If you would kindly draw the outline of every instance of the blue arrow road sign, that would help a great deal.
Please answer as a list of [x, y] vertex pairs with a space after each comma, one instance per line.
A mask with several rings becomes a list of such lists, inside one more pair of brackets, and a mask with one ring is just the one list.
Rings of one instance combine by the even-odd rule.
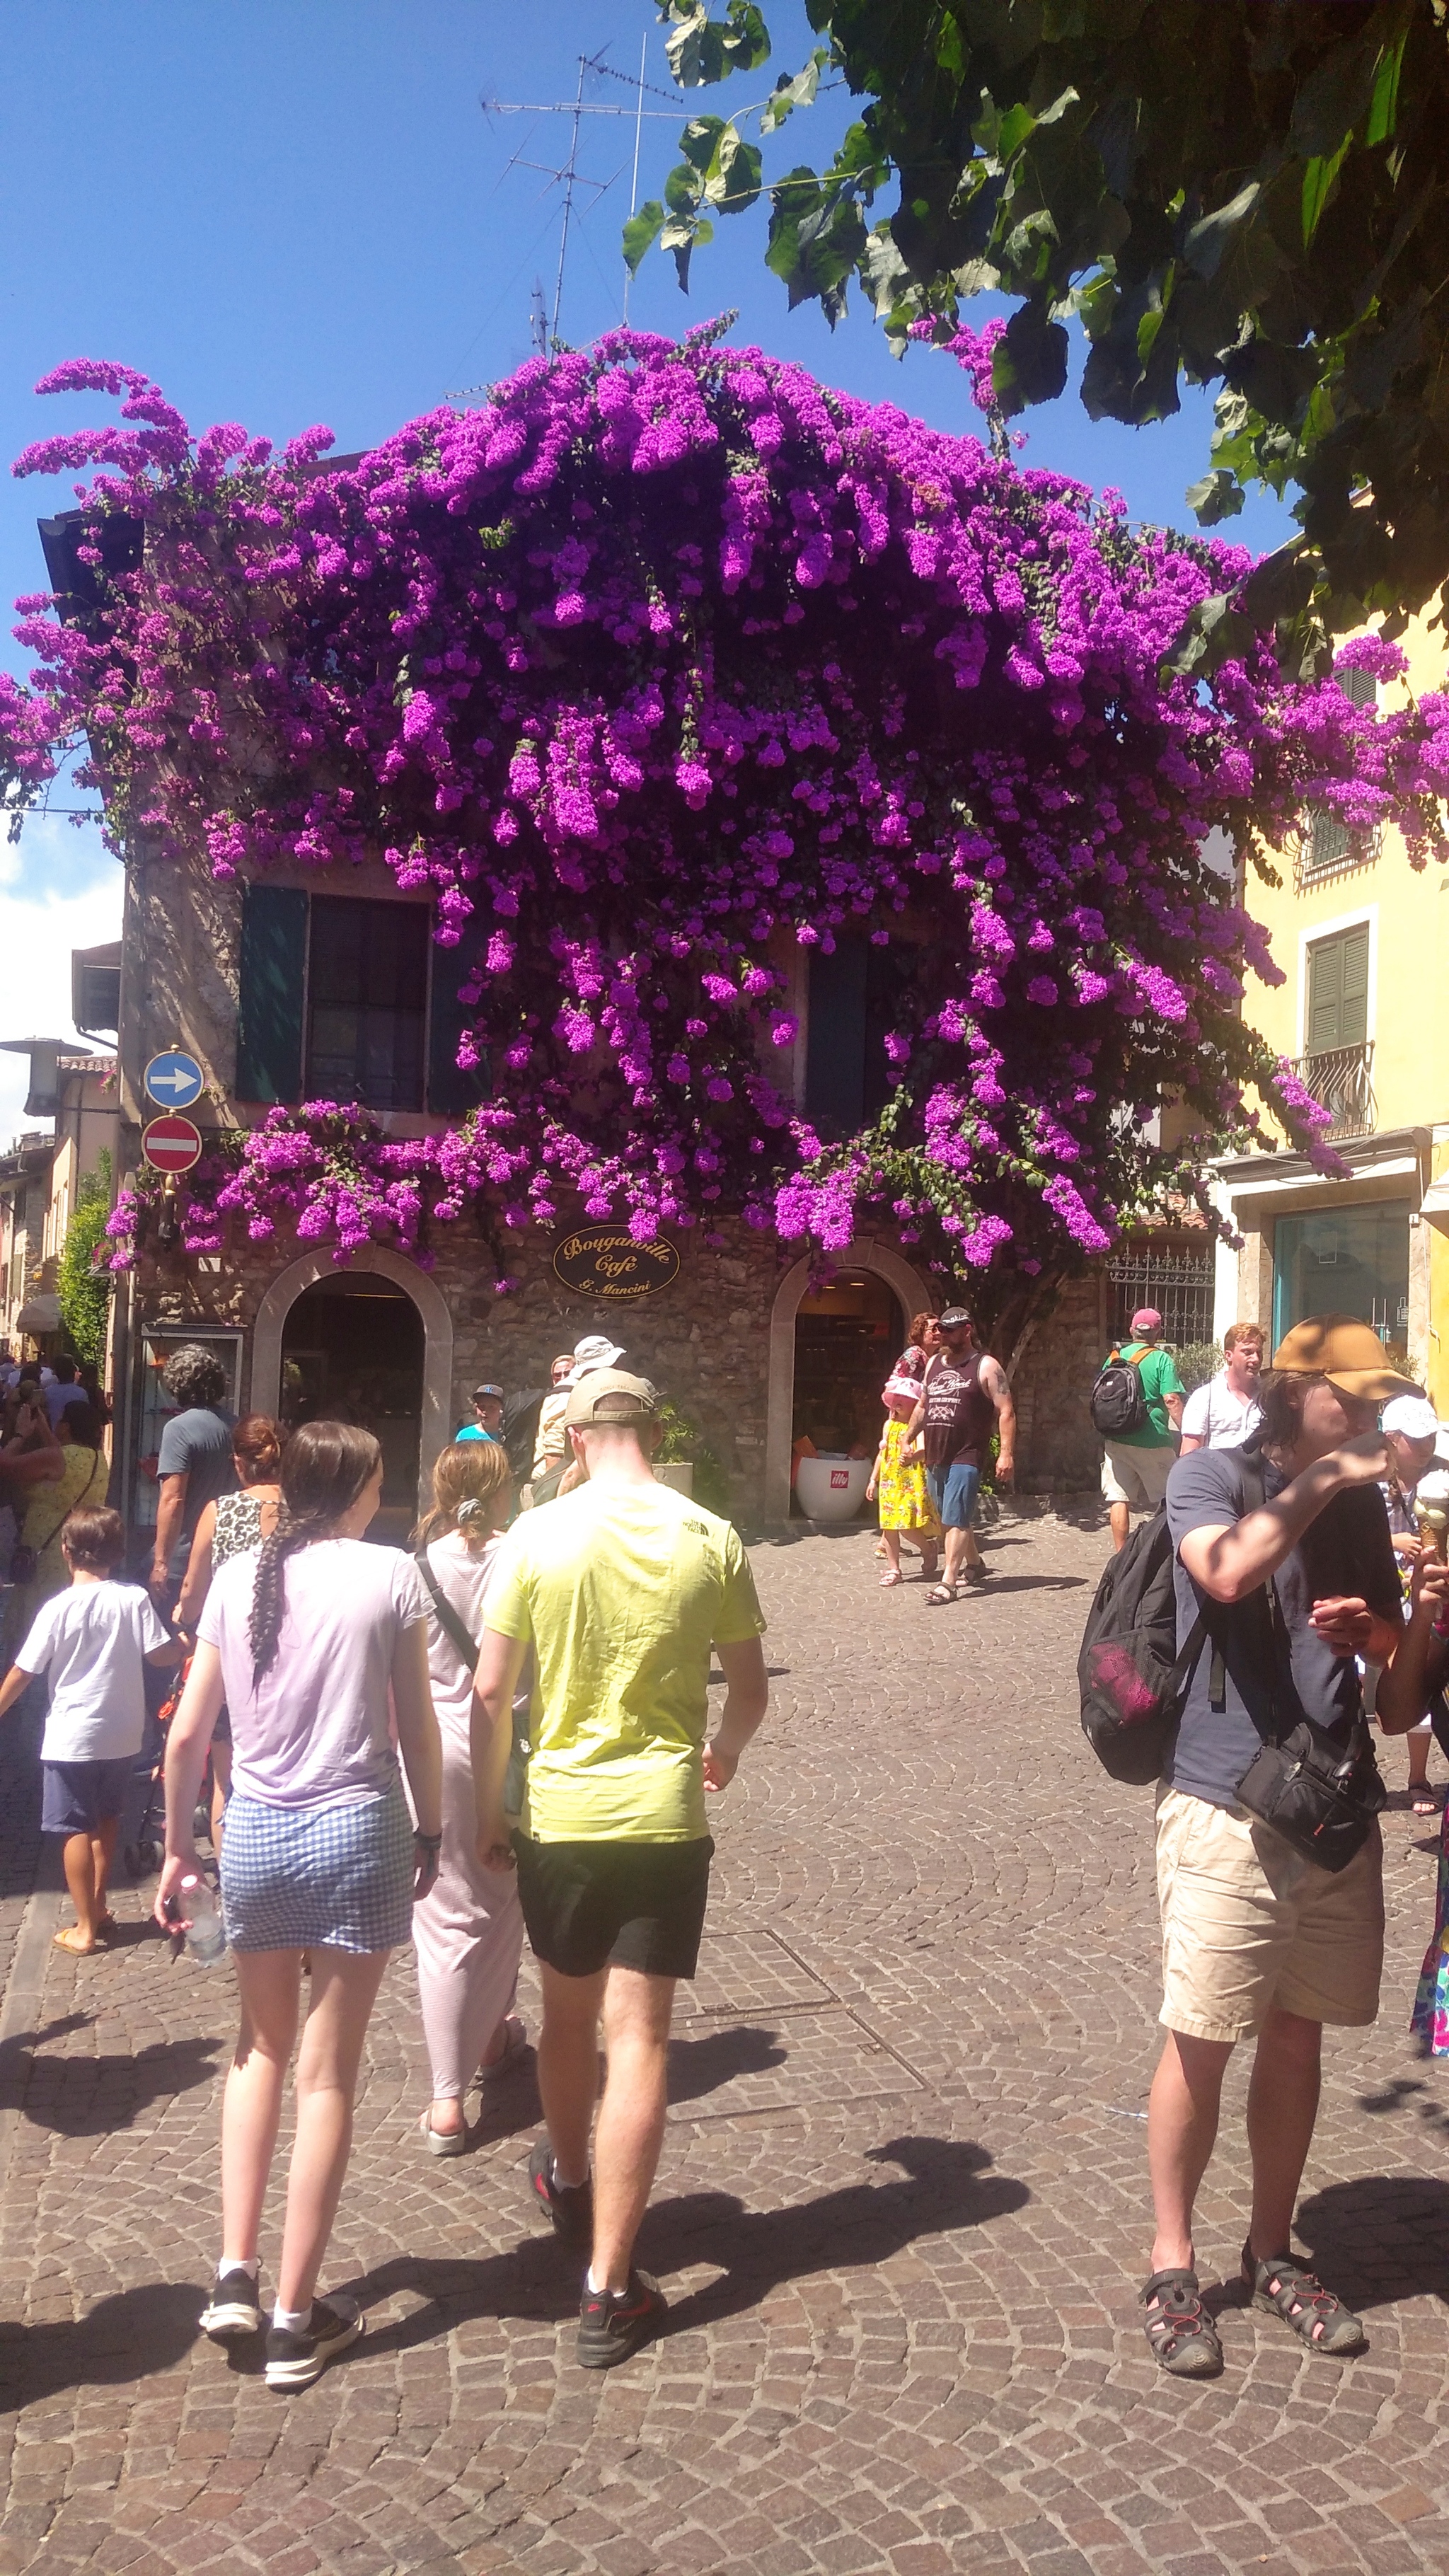
[[144, 1079], [145, 1089], [150, 1098], [173, 1110], [184, 1110], [197, 1100], [204, 1086], [204, 1076], [201, 1066], [192, 1056], [178, 1049], [157, 1054], [147, 1066]]

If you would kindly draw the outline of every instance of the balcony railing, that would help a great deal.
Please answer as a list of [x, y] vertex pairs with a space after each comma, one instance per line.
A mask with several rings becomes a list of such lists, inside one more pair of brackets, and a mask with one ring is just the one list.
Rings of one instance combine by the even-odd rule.
[[1373, 1041], [1307, 1055], [1295, 1063], [1292, 1069], [1313, 1098], [1331, 1112], [1331, 1124], [1325, 1132], [1326, 1141], [1333, 1142], [1370, 1135], [1375, 1131], [1377, 1114], [1372, 1082]]

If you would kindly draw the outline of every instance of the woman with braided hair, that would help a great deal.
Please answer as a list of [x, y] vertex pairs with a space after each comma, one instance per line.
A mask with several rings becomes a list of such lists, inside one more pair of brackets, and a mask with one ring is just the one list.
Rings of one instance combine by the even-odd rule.
[[[195, 1660], [166, 1746], [167, 1847], [154, 1910], [166, 1929], [187, 1928], [183, 1883], [197, 1873], [191, 1824], [208, 1742], [224, 1696], [233, 1726], [233, 1782], [222, 1861], [222, 1906], [240, 1987], [241, 2029], [224, 2096], [222, 2124], [222, 2257], [202, 2328], [221, 2342], [262, 2331], [256, 2243], [299, 2015], [304, 1953], [310, 1954], [310, 1996], [295, 2075], [296, 2122], [275, 2307], [267, 2336], [265, 2381], [280, 2391], [305, 2387], [363, 2331], [354, 2301], [314, 2297], [349, 2158], [355, 2093], [366, 2030], [390, 1951], [410, 1939], [412, 1906], [433, 1885], [441, 1842], [441, 1756], [426, 1663], [426, 1602], [417, 1566], [402, 1553], [362, 1543], [382, 1496], [382, 1457], [376, 1438], [358, 1426], [320, 1420], [298, 1428], [282, 1456], [278, 1524], [255, 1553], [236, 1556], [216, 1573], [199, 1622]], [[399, 1750], [417, 1822], [415, 1831], [398, 1773]]]

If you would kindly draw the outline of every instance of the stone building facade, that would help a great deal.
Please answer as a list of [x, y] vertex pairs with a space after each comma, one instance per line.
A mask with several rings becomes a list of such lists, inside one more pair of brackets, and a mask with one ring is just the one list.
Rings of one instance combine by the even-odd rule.
[[[730, 1506], [756, 1527], [781, 1523], [789, 1514], [791, 1446], [799, 1428], [845, 1445], [879, 1426], [878, 1388], [914, 1310], [940, 1302], [939, 1287], [885, 1231], [833, 1257], [841, 1289], [824, 1291], [794, 1247], [724, 1216], [709, 1247], [698, 1228], [676, 1231], [677, 1274], [635, 1303], [567, 1287], [553, 1264], [558, 1238], [531, 1233], [505, 1239], [513, 1291], [497, 1293], [493, 1252], [467, 1217], [431, 1228], [431, 1269], [388, 1247], [366, 1247], [347, 1264], [286, 1234], [258, 1246], [234, 1218], [222, 1250], [197, 1256], [162, 1246], [152, 1225], [133, 1270], [118, 1282], [113, 1361], [120, 1499], [140, 1524], [151, 1516], [145, 1463], [156, 1445], [160, 1365], [179, 1337], [215, 1337], [237, 1406], [284, 1414], [298, 1406], [384, 1414], [393, 1517], [402, 1533], [421, 1473], [467, 1413], [469, 1390], [484, 1377], [513, 1389], [546, 1385], [550, 1359], [588, 1333], [606, 1332], [659, 1384], [719, 1461]], [[143, 1089], [149, 1059], [180, 1046], [201, 1063], [207, 1089], [190, 1114], [204, 1131], [259, 1122], [268, 1101], [244, 1096], [259, 1089], [258, 1005], [248, 1002], [247, 893], [160, 853], [139, 852], [130, 860], [122, 951], [119, 1058], [121, 1180], [137, 1168], [142, 1127], [156, 1111]], [[1021, 1482], [1038, 1490], [1093, 1482], [1097, 1452], [1086, 1414], [1086, 1391], [1101, 1354], [1104, 1287], [1095, 1274], [1068, 1285], [1025, 1351], [1019, 1381]], [[320, 990], [344, 905], [418, 908], [381, 864], [335, 873], [274, 872], [267, 895], [306, 907], [307, 969], [297, 971], [303, 1017], [316, 1035], [309, 981]], [[377, 1111], [385, 1133], [416, 1135], [446, 1122], [427, 1108]], [[802, 1333], [811, 1343], [813, 1417], [798, 1364]], [[446, 969], [447, 953], [429, 944], [429, 977]], [[429, 986], [429, 1028], [448, 1003]]]

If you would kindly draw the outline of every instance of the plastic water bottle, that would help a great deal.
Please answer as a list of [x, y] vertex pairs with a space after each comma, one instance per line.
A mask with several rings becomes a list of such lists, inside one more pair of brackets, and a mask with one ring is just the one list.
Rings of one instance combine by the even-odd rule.
[[218, 1907], [207, 1881], [192, 1874], [181, 1881], [182, 1910], [191, 1920], [184, 1939], [188, 1953], [198, 1966], [209, 1967], [219, 1961], [226, 1949], [226, 1937]]

